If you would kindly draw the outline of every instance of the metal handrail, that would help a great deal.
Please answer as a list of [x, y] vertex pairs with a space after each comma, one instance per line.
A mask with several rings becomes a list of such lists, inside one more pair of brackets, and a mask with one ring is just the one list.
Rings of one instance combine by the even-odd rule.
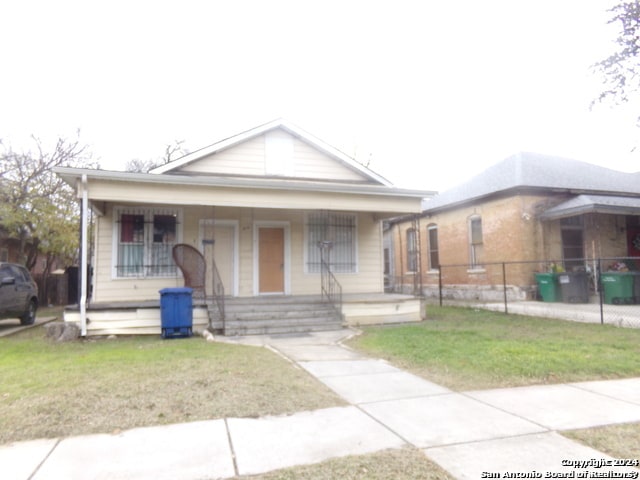
[[342, 317], [342, 288], [329, 266], [322, 258], [321, 260], [321, 289], [322, 299], [325, 300], [333, 306], [341, 319]]
[[212, 273], [212, 278], [213, 282], [212, 285], [213, 299], [217, 307], [217, 309], [220, 319], [222, 323], [223, 332], [225, 328], [225, 319], [224, 286], [215, 262], [215, 260], [211, 259]]

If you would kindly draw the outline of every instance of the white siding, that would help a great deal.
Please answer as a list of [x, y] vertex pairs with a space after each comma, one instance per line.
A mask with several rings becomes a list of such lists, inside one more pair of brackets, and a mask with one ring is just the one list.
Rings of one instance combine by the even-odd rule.
[[[250, 209], [210, 207], [185, 207], [181, 226], [183, 242], [198, 247], [200, 219], [239, 220], [239, 267], [239, 296], [252, 296], [254, 281], [254, 237], [253, 230], [257, 221], [288, 222], [290, 229], [290, 252], [291, 294], [320, 294], [320, 273], [304, 273], [304, 229], [305, 215], [303, 210]], [[96, 232], [99, 237], [95, 264], [93, 302], [137, 301], [159, 299], [159, 289], [184, 286], [181, 276], [170, 278], [114, 278], [112, 265], [113, 230], [112, 207], [108, 207], [105, 216], [99, 218]], [[336, 275], [343, 288], [343, 293], [362, 293], [383, 292], [382, 240], [380, 223], [375, 221], [371, 213], [359, 213], [357, 217], [357, 273], [340, 274]]]
[[[96, 311], [88, 311], [87, 335], [91, 336], [102, 335], [143, 335], [148, 334], [161, 335], [161, 308], [133, 308], [119, 311], [112, 310]], [[202, 330], [208, 326], [208, 315], [205, 307], [193, 308], [193, 315], [192, 320], [193, 328]], [[64, 316], [65, 321], [79, 323], [80, 317], [79, 312], [65, 311]]]
[[[109, 206], [103, 217], [99, 217], [97, 222], [96, 235], [97, 248], [95, 254], [93, 285], [93, 295], [92, 300], [96, 302], [133, 301], [154, 300], [159, 298], [159, 290], [169, 287], [178, 287], [184, 285], [181, 276], [158, 278], [115, 278], [113, 253], [114, 236], [113, 206]], [[183, 228], [180, 224], [177, 228]]]
[[287, 168], [288, 176], [296, 178], [361, 182], [372, 182], [366, 176], [341, 162], [282, 130], [276, 130], [249, 140], [243, 143], [213, 154], [180, 168], [180, 172], [212, 174], [263, 176], [268, 173], [266, 162], [267, 151], [265, 147], [267, 135], [274, 139], [291, 139], [293, 148], [293, 164]]
[[178, 171], [185, 172], [212, 174], [239, 175], [247, 175], [260, 176], [265, 174], [265, 136], [259, 136], [241, 144], [208, 156], [190, 164], [184, 166]]
[[220, 207], [277, 208], [300, 208], [312, 210], [336, 210], [370, 212], [386, 212], [395, 215], [407, 213], [420, 213], [421, 209], [420, 199], [415, 197], [384, 195], [373, 197], [371, 195], [327, 192], [318, 192], [306, 190], [275, 190], [244, 188], [212, 187], [204, 185], [173, 185], [169, 186], [158, 183], [148, 183], [132, 184], [125, 182], [93, 180], [89, 185], [91, 200], [119, 202], [123, 204], [136, 203], [143, 203], [169, 205], [216, 205]]
[[338, 180], [360, 182], [367, 180], [362, 174], [345, 165], [341, 162], [331, 157], [320, 152], [308, 144], [297, 139], [294, 141], [295, 177], [328, 180]]

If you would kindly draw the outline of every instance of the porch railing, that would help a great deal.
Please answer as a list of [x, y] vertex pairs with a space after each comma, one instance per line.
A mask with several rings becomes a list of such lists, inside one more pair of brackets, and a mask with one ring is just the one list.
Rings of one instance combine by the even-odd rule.
[[323, 301], [326, 301], [334, 306], [337, 314], [342, 318], [342, 288], [335, 276], [331, 271], [329, 265], [323, 260], [321, 260], [321, 292]]
[[216, 307], [217, 314], [219, 319], [222, 323], [222, 327], [224, 331], [225, 325], [225, 304], [224, 299], [225, 295], [224, 290], [224, 286], [215, 262], [212, 258], [211, 262], [212, 272], [212, 293], [213, 301]]

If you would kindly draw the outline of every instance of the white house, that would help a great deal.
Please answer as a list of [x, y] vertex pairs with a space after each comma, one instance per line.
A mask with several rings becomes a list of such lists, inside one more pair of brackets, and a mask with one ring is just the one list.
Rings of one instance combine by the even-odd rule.
[[[186, 243], [198, 249], [204, 255], [210, 272], [215, 261], [226, 299], [317, 296], [321, 293], [321, 245], [325, 245], [325, 259], [343, 291], [345, 320], [356, 324], [366, 320], [371, 306], [381, 321], [419, 320], [420, 316], [416, 301], [383, 296], [382, 220], [404, 214], [421, 212], [421, 200], [434, 192], [400, 189], [343, 153], [286, 121], [276, 120], [218, 142], [162, 166], [147, 174], [58, 167], [55, 172], [79, 191], [85, 219], [90, 208], [94, 215], [93, 242], [84, 242], [83, 252], [93, 268], [93, 277], [87, 283], [88, 300], [75, 309], [67, 309], [64, 320], [80, 322], [84, 334], [129, 333], [156, 333], [160, 332], [159, 289], [183, 286], [183, 279], [170, 253], [175, 244]], [[194, 324], [208, 323], [207, 308], [194, 309]], [[84, 238], [88, 239], [88, 227], [85, 221]], [[211, 282], [207, 281], [208, 294], [212, 294]]]

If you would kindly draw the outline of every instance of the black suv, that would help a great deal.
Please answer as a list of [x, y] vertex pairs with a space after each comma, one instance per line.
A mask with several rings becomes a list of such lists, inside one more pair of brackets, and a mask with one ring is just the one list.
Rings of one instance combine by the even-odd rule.
[[19, 318], [22, 325], [29, 325], [34, 323], [38, 306], [38, 289], [30, 274], [26, 268], [20, 265], [9, 263], [0, 263], [0, 319], [13, 318]]

